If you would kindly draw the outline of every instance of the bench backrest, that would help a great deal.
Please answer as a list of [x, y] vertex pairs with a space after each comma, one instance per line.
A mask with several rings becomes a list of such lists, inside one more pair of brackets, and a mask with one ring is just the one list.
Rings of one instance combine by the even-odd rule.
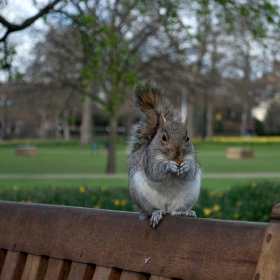
[[[279, 279], [280, 268], [280, 228], [279, 224], [280, 210], [280, 204], [273, 208], [272, 215], [274, 220], [270, 223], [238, 222], [193, 218], [165, 216], [157, 229], [151, 229], [148, 220], [139, 222], [137, 213], [100, 210], [84, 208], [9, 202], [0, 202], [0, 280], [21, 279], [47, 279], [51, 280], [66, 279], [70, 280], [79, 279], [85, 280], [126, 279], [149, 279], [153, 280], [172, 279]], [[262, 278], [272, 272], [279, 278]]]

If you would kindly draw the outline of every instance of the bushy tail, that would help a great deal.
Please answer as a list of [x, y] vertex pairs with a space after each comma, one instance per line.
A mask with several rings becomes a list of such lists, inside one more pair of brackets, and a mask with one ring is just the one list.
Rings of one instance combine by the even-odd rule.
[[143, 83], [145, 84], [140, 84], [135, 87], [132, 99], [133, 105], [141, 111], [144, 115], [143, 121], [141, 121], [132, 128], [132, 135], [131, 140], [133, 145], [132, 150], [136, 150], [145, 143], [147, 143], [151, 141], [157, 132], [158, 129], [163, 123], [165, 121], [174, 119], [174, 114], [172, 106], [168, 105], [165, 99], [163, 98], [162, 89], [156, 86], [152, 86], [147, 83]]

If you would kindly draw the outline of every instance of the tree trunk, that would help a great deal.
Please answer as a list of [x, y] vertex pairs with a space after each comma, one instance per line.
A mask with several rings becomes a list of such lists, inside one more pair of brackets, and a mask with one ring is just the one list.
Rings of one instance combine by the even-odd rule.
[[91, 144], [93, 140], [93, 130], [92, 111], [92, 100], [89, 96], [85, 96], [84, 103], [83, 103], [82, 122], [81, 126], [80, 143], [84, 145], [89, 144]]
[[243, 104], [242, 110], [241, 121], [240, 132], [240, 136], [246, 136], [247, 132], [247, 128], [248, 112], [248, 104], [249, 103], [245, 102]]
[[192, 102], [189, 97], [188, 99], [187, 106], [188, 125], [188, 133], [191, 138], [195, 137], [194, 124], [194, 111]]
[[213, 113], [214, 107], [213, 100], [210, 95], [210, 98], [208, 98], [207, 107], [206, 124], [206, 136], [208, 137], [212, 137], [213, 135]]
[[117, 115], [113, 113], [114, 114], [111, 114], [109, 118], [110, 126], [108, 142], [108, 153], [107, 162], [106, 173], [115, 173], [115, 162], [116, 148], [117, 130]]
[[64, 112], [62, 122], [63, 133], [63, 137], [65, 141], [69, 141], [71, 140], [70, 131], [70, 127], [68, 121], [68, 120], [70, 116], [70, 112], [68, 110], [64, 110]]
[[45, 110], [42, 110], [42, 113], [40, 125], [40, 129], [39, 134], [41, 139], [45, 139], [46, 137], [45, 123], [46, 119], [46, 115]]

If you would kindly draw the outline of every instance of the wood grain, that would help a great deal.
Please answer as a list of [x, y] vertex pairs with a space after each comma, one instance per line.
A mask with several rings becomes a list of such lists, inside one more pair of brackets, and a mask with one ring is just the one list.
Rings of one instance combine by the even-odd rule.
[[90, 265], [82, 263], [72, 262], [69, 274], [67, 280], [91, 280], [93, 276], [94, 271], [94, 267]]
[[39, 256], [28, 254], [21, 279], [22, 280], [32, 280], [43, 279], [47, 265], [47, 258], [40, 256]]
[[269, 224], [266, 230], [263, 242], [256, 269], [254, 279], [257, 280], [263, 279], [264, 280], [268, 279], [271, 280], [280, 280], [280, 221], [272, 220]]
[[92, 280], [119, 280], [121, 272], [122, 271], [112, 268], [110, 268], [101, 266], [97, 266], [95, 270], [94, 276]]
[[0, 202], [0, 215], [0, 248], [14, 251], [25, 252], [36, 255], [42, 255], [61, 260], [66, 259], [75, 262], [94, 264], [100, 266], [117, 268], [121, 270], [140, 272], [152, 275], [183, 279], [253, 279], [267, 223], [236, 222], [183, 217], [165, 216], [157, 229], [150, 228], [148, 220], [139, 221], [137, 213], [133, 213], [60, 206], [7, 202]]
[[44, 280], [66, 280], [68, 276], [70, 268], [70, 263], [67, 261], [59, 259], [51, 258], [48, 260], [48, 264], [45, 276], [44, 275]]
[[7, 254], [3, 268], [1, 273], [0, 280], [15, 280], [20, 279], [22, 274], [26, 259], [26, 255], [21, 253], [17, 252], [8, 251]]
[[271, 215], [271, 219], [278, 220], [280, 220], [280, 203], [276, 205], [275, 205], [272, 210]]
[[172, 278], [168, 278], [159, 276], [154, 276], [153, 274], [150, 278], [150, 280], [172, 280]]
[[0, 274], [1, 276], [2, 268], [3, 268], [6, 257], [7, 251], [5, 250], [0, 249]]
[[123, 271], [121, 275], [120, 280], [148, 280], [148, 276], [145, 276], [144, 274], [128, 271]]

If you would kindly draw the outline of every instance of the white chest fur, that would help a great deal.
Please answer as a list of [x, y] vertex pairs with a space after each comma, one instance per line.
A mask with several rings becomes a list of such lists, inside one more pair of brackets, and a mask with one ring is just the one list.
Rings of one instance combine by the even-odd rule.
[[198, 197], [200, 189], [200, 180], [201, 174], [200, 169], [197, 173], [193, 181], [184, 181], [179, 177], [174, 177], [170, 180], [165, 182], [153, 182], [148, 179], [143, 171], [140, 170], [135, 173], [133, 177], [133, 185], [134, 191], [138, 193], [139, 197], [145, 198], [155, 209], [159, 209], [168, 211], [177, 210], [183, 208], [191, 208]]

